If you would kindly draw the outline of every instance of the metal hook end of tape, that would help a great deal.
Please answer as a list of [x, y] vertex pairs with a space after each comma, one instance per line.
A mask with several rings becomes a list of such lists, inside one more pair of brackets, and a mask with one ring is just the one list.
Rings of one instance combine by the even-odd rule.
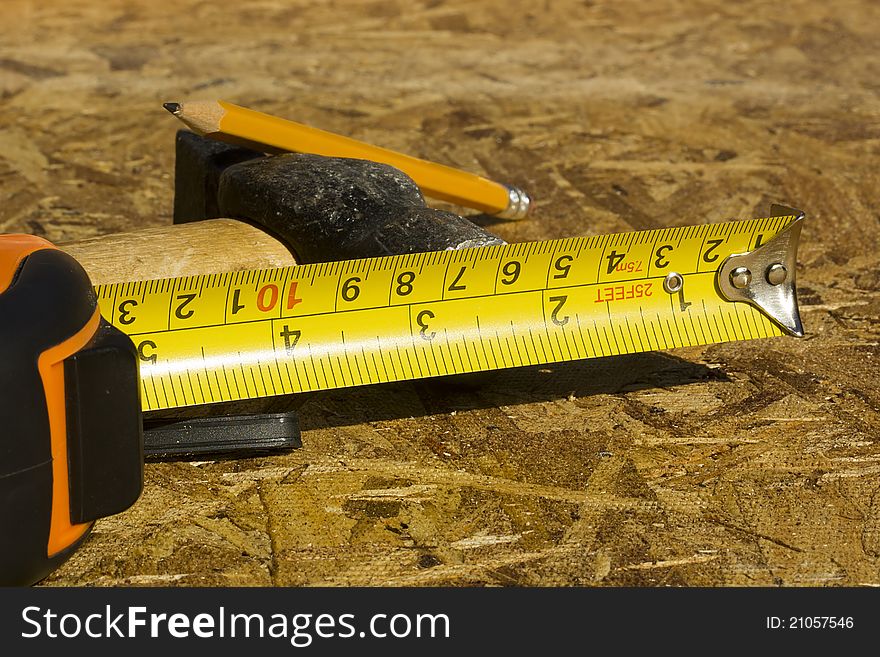
[[803, 337], [804, 331], [797, 304], [796, 283], [796, 262], [798, 245], [805, 213], [795, 209], [774, 204], [771, 208], [771, 216], [795, 216], [794, 221], [765, 244], [747, 253], [729, 255], [718, 270], [716, 282], [721, 294], [726, 300], [747, 302], [756, 307], [775, 322], [789, 334], [798, 337]]

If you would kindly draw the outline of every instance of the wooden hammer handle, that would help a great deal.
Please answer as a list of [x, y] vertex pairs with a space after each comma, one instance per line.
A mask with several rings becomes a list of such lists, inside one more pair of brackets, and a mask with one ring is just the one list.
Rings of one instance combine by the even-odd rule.
[[88, 273], [94, 285], [262, 268], [283, 267], [297, 264], [295, 258], [283, 243], [260, 229], [240, 221], [228, 219], [212, 219], [197, 222], [108, 235], [59, 245], [61, 249], [75, 257]]

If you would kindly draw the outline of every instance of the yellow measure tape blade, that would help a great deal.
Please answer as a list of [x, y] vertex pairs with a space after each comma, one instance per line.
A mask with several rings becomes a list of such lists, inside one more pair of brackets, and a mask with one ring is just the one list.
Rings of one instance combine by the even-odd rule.
[[[96, 290], [103, 316], [133, 338], [141, 363], [143, 409], [148, 410], [531, 365], [704, 344], [783, 335], [784, 331], [753, 305], [726, 301], [716, 287], [716, 272], [729, 255], [752, 251], [786, 229], [797, 217], [782, 217], [479, 248], [97, 286]], [[669, 272], [681, 274], [682, 288], [672, 293], [663, 287]]]

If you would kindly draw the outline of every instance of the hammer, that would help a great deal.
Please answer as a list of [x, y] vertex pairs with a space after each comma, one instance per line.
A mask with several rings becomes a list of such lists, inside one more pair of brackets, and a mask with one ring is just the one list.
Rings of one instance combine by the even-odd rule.
[[420, 190], [407, 175], [390, 166], [369, 161], [291, 153], [267, 157], [263, 153], [210, 140], [187, 131], [179, 131], [176, 140], [174, 218], [175, 228], [159, 227], [86, 239], [61, 245], [62, 249], [74, 256], [85, 269], [95, 285], [152, 278], [186, 276], [238, 270], [268, 268], [329, 261], [504, 244], [502, 240], [459, 215], [427, 207]]

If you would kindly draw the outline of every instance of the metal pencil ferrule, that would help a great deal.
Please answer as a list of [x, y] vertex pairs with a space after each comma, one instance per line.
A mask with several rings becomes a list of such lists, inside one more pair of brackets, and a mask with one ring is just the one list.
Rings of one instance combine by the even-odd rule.
[[520, 189], [507, 185], [509, 200], [507, 208], [496, 214], [500, 218], [515, 220], [520, 220], [526, 217], [528, 213], [530, 205], [530, 198], [527, 193]]

